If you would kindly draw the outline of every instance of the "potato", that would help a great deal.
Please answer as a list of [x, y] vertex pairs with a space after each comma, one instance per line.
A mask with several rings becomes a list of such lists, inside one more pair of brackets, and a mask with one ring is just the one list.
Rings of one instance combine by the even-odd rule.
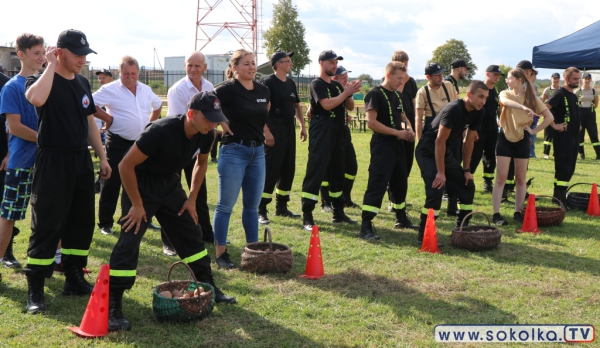
[[159, 293], [159, 295], [165, 298], [171, 298], [173, 297], [171, 293], [168, 291], [163, 291]]
[[195, 295], [193, 290], [190, 290], [186, 292], [186, 295], [188, 295], [188, 297], [194, 297]]
[[190, 298], [191, 296], [187, 293], [185, 294], [184, 294], [182, 298]]
[[200, 293], [200, 296], [205, 296], [209, 294], [208, 292], [204, 292]]
[[183, 295], [181, 291], [177, 290], [173, 290], [172, 293], [173, 297], [176, 298], [181, 298]]
[[195, 289], [194, 294], [194, 296], [198, 296], [199, 294], [199, 293], [198, 289]]

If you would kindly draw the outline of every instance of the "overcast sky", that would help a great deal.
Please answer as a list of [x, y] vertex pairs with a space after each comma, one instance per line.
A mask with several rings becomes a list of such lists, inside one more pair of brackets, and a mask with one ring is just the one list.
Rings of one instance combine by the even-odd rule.
[[[395, 49], [406, 50], [410, 56], [409, 71], [412, 77], [423, 78], [423, 67], [435, 48], [452, 38], [464, 41], [475, 63], [479, 68], [475, 77], [482, 78], [486, 67], [491, 64], [502, 64], [514, 66], [522, 59], [531, 59], [533, 46], [544, 44], [567, 35], [600, 19], [600, 1], [586, 1], [571, 3], [555, 0], [456, 1], [326, 0], [293, 0], [299, 10], [299, 17], [306, 29], [306, 38], [313, 62], [304, 72], [314, 74], [318, 72], [318, 53], [329, 48], [345, 58], [342, 64], [356, 76], [364, 72], [379, 77]], [[99, 54], [87, 56], [93, 67], [116, 66], [123, 55], [132, 55], [147, 67], [159, 66], [154, 60], [154, 47], [164, 66], [164, 57], [185, 55], [194, 49], [196, 30], [197, 0], [143, 1], [47, 1], [31, 0], [11, 9], [5, 3], [2, 9], [7, 11], [0, 22], [0, 46], [12, 42], [22, 31], [41, 35], [51, 44], [55, 44], [58, 35], [63, 29], [72, 28], [82, 30], [87, 36], [91, 46]], [[203, 53], [224, 53], [241, 47], [230, 34], [224, 31], [204, 49]], [[240, 21], [242, 17], [231, 9], [230, 1], [224, 0], [207, 19], [211, 22]], [[263, 0], [262, 28], [266, 30], [270, 25], [273, 0]], [[548, 78], [553, 71], [541, 69], [539, 78]], [[265, 62], [268, 58], [259, 54], [259, 63]], [[29, 14], [22, 6], [31, 8]], [[208, 0], [212, 5], [217, 0]]]

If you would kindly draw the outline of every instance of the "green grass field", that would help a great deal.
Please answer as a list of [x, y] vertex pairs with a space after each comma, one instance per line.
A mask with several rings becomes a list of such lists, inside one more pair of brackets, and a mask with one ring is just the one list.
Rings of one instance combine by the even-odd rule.
[[[76, 337], [66, 327], [79, 325], [88, 301], [88, 297], [74, 298], [61, 296], [63, 276], [55, 276], [46, 282], [47, 314], [35, 316], [24, 314], [26, 298], [26, 278], [20, 270], [0, 269], [5, 279], [0, 284], [0, 347], [71, 347], [94, 346], [127, 347], [426, 347], [444, 346], [434, 341], [433, 329], [436, 324], [546, 324], [561, 323], [598, 325], [600, 314], [600, 219], [589, 217], [581, 212], [569, 212], [562, 226], [543, 229], [544, 233], [537, 235], [519, 233], [516, 223], [502, 228], [502, 242], [496, 250], [485, 252], [468, 252], [450, 246], [450, 234], [455, 220], [443, 212], [437, 222], [438, 239], [446, 245], [443, 254], [422, 254], [417, 252], [414, 231], [393, 229], [393, 214], [386, 211], [384, 200], [384, 209], [374, 221], [382, 242], [371, 243], [358, 239], [359, 225], [332, 225], [330, 215], [315, 211], [315, 219], [321, 230], [321, 243], [326, 277], [319, 280], [307, 280], [297, 277], [304, 272], [310, 235], [300, 229], [300, 221], [271, 216], [275, 242], [288, 244], [294, 252], [294, 266], [289, 274], [257, 275], [238, 270], [226, 271], [214, 268], [216, 282], [226, 293], [238, 297], [238, 305], [218, 305], [207, 320], [185, 324], [160, 324], [152, 313], [152, 288], [165, 281], [169, 265], [178, 259], [163, 256], [158, 232], [149, 230], [141, 247], [137, 284], [124, 296], [124, 310], [133, 327], [131, 332], [112, 333], [101, 339], [87, 340]], [[360, 203], [367, 183], [370, 133], [352, 133], [359, 163], [359, 171], [353, 193], [353, 200]], [[554, 169], [553, 160], [531, 160], [529, 176], [535, 177], [531, 193], [551, 195]], [[95, 278], [101, 265], [107, 262], [118, 236], [103, 236], [96, 227], [89, 265]], [[424, 200], [424, 188], [416, 163], [409, 179], [408, 212], [415, 223]], [[245, 241], [241, 221], [241, 201], [232, 214], [229, 252], [238, 265]], [[307, 143], [298, 143], [297, 169], [290, 207], [293, 211], [300, 212], [300, 192], [307, 156]], [[589, 160], [579, 161], [572, 183], [599, 181], [600, 161]], [[491, 195], [481, 193], [481, 166], [476, 176], [475, 210], [491, 214]], [[25, 263], [30, 220], [17, 223], [23, 232], [15, 239], [16, 258]], [[207, 176], [211, 211], [217, 200], [216, 165], [210, 164]], [[189, 279], [183, 269], [176, 269], [173, 279]], [[360, 220], [360, 209], [350, 209], [346, 211], [355, 220]], [[512, 216], [513, 206], [504, 204], [501, 212], [506, 216]], [[542, 152], [542, 138], [537, 138], [537, 154]], [[214, 259], [214, 246], [208, 246], [209, 255]], [[588, 140], [586, 150], [591, 157], [592, 150]], [[510, 346], [496, 343], [495, 347]]]

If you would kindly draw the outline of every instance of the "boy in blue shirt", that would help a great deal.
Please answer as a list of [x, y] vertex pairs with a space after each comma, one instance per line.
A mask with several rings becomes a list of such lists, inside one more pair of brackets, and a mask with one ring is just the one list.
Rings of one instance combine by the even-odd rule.
[[8, 160], [3, 190], [3, 198], [0, 207], [0, 262], [6, 255], [5, 266], [20, 266], [12, 254], [12, 243], [13, 229], [16, 221], [25, 219], [31, 193], [32, 176], [37, 146], [37, 134], [38, 118], [34, 106], [29, 103], [25, 96], [25, 89], [26, 77], [38, 73], [45, 61], [45, 51], [43, 37], [26, 33], [19, 36], [16, 41], [16, 50], [22, 66], [19, 74], [15, 76], [6, 83], [0, 95], [0, 115], [5, 116], [10, 134], [8, 149]]

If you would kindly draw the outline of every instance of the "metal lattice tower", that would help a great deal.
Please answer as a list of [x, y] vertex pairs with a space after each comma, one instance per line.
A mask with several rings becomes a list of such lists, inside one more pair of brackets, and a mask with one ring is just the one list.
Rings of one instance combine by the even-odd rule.
[[[201, 51], [224, 30], [227, 29], [240, 44], [245, 48], [250, 50], [256, 54], [258, 53], [258, 12], [257, 3], [261, 0], [229, 0], [231, 4], [235, 8], [235, 12], [232, 11], [228, 18], [235, 16], [237, 21], [215, 22], [208, 22], [207, 17], [225, 0], [213, 0], [214, 4], [210, 4], [208, 0], [198, 0], [198, 5], [196, 27], [196, 35], [195, 50]], [[220, 7], [226, 10], [225, 6]]]

